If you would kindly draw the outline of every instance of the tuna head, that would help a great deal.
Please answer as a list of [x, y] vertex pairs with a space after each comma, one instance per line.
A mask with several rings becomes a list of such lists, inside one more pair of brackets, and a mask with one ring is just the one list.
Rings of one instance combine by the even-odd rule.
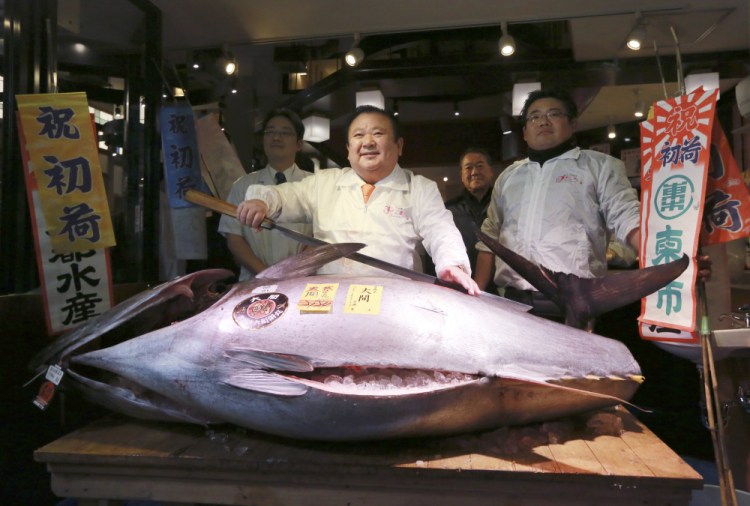
[[[525, 306], [488, 294], [476, 298], [448, 288], [394, 277], [373, 278], [307, 277], [329, 258], [348, 254], [344, 244], [312, 250], [278, 264], [254, 280], [233, 286], [218, 302], [188, 318], [113, 346], [73, 356], [69, 365], [77, 371], [97, 371], [132, 387], [135, 397], [157, 396], [209, 419], [229, 422], [252, 429], [297, 438], [329, 440], [372, 439], [457, 433], [550, 419], [617, 403], [632, 397], [641, 380], [637, 363], [622, 343], [529, 315]], [[329, 295], [316, 312], [304, 296], [314, 288]]]

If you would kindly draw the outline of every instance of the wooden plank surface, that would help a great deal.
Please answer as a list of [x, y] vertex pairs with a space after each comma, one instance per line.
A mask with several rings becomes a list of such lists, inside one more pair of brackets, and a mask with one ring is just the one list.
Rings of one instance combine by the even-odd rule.
[[143, 422], [112, 416], [73, 432], [35, 451], [35, 460], [46, 463], [52, 475], [53, 491], [59, 495], [86, 498], [138, 499], [221, 504], [318, 504], [345, 499], [350, 505], [387, 504], [447, 504], [569, 504], [655, 504], [688, 504], [692, 489], [702, 488], [702, 477], [622, 407], [556, 424], [536, 425], [454, 437], [355, 443], [329, 443], [297, 441], [254, 433], [228, 425], [210, 429], [194, 426]]

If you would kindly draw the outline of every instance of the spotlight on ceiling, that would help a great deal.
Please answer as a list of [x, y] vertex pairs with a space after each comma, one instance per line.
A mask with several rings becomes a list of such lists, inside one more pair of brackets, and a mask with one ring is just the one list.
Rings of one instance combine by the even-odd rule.
[[499, 41], [499, 52], [504, 56], [508, 56], [512, 55], [515, 51], [516, 47], [514, 38], [508, 34], [507, 29], [507, 22], [501, 22], [502, 35]]
[[347, 52], [344, 59], [348, 66], [354, 67], [360, 64], [363, 60], [365, 55], [363, 50], [359, 47], [360, 41], [360, 36], [357, 32], [354, 36], [354, 42], [351, 50]]
[[637, 11], [635, 25], [629, 34], [626, 40], [626, 44], [628, 48], [635, 51], [640, 50], [646, 38], [646, 34], [644, 26], [643, 19], [639, 11], [638, 13]]
[[459, 115], [460, 117], [460, 111], [459, 107], [458, 102], [454, 102], [454, 116], [458, 117]]
[[611, 124], [607, 127], [607, 135], [609, 139], [615, 139], [617, 135], [616, 132], [615, 126]]
[[217, 59], [217, 65], [220, 69], [223, 72], [227, 75], [233, 75], [237, 72], [238, 68], [236, 60], [232, 54], [227, 47], [223, 47], [222, 55]]

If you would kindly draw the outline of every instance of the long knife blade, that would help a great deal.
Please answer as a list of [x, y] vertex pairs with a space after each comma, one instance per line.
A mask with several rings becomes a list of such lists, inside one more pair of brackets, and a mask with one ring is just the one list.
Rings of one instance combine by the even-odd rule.
[[[359, 253], [354, 253], [346, 257], [363, 264], [381, 269], [387, 272], [405, 277], [412, 280], [449, 287], [464, 292], [464, 288], [459, 285], [441, 280], [437, 277], [410, 269]], [[184, 195], [185, 200], [209, 209], [229, 216], [236, 217], [236, 208], [233, 204], [190, 188]], [[292, 239], [307, 245], [317, 246], [330, 244], [328, 242], [297, 232], [277, 224], [272, 220], [267, 218], [262, 221], [261, 227], [269, 230], [274, 229]]]

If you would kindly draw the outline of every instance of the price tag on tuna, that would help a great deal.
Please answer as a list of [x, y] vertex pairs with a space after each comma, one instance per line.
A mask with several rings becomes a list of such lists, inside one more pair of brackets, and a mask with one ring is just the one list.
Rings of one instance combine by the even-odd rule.
[[344, 313], [378, 315], [380, 311], [383, 290], [383, 286], [375, 285], [350, 285], [347, 297], [347, 301], [344, 309]]
[[300, 313], [329, 313], [332, 311], [333, 303], [338, 287], [338, 283], [324, 284], [308, 283], [298, 304]]
[[51, 365], [47, 370], [45, 378], [51, 382], [55, 385], [59, 385], [60, 382], [65, 372], [57, 365]]

